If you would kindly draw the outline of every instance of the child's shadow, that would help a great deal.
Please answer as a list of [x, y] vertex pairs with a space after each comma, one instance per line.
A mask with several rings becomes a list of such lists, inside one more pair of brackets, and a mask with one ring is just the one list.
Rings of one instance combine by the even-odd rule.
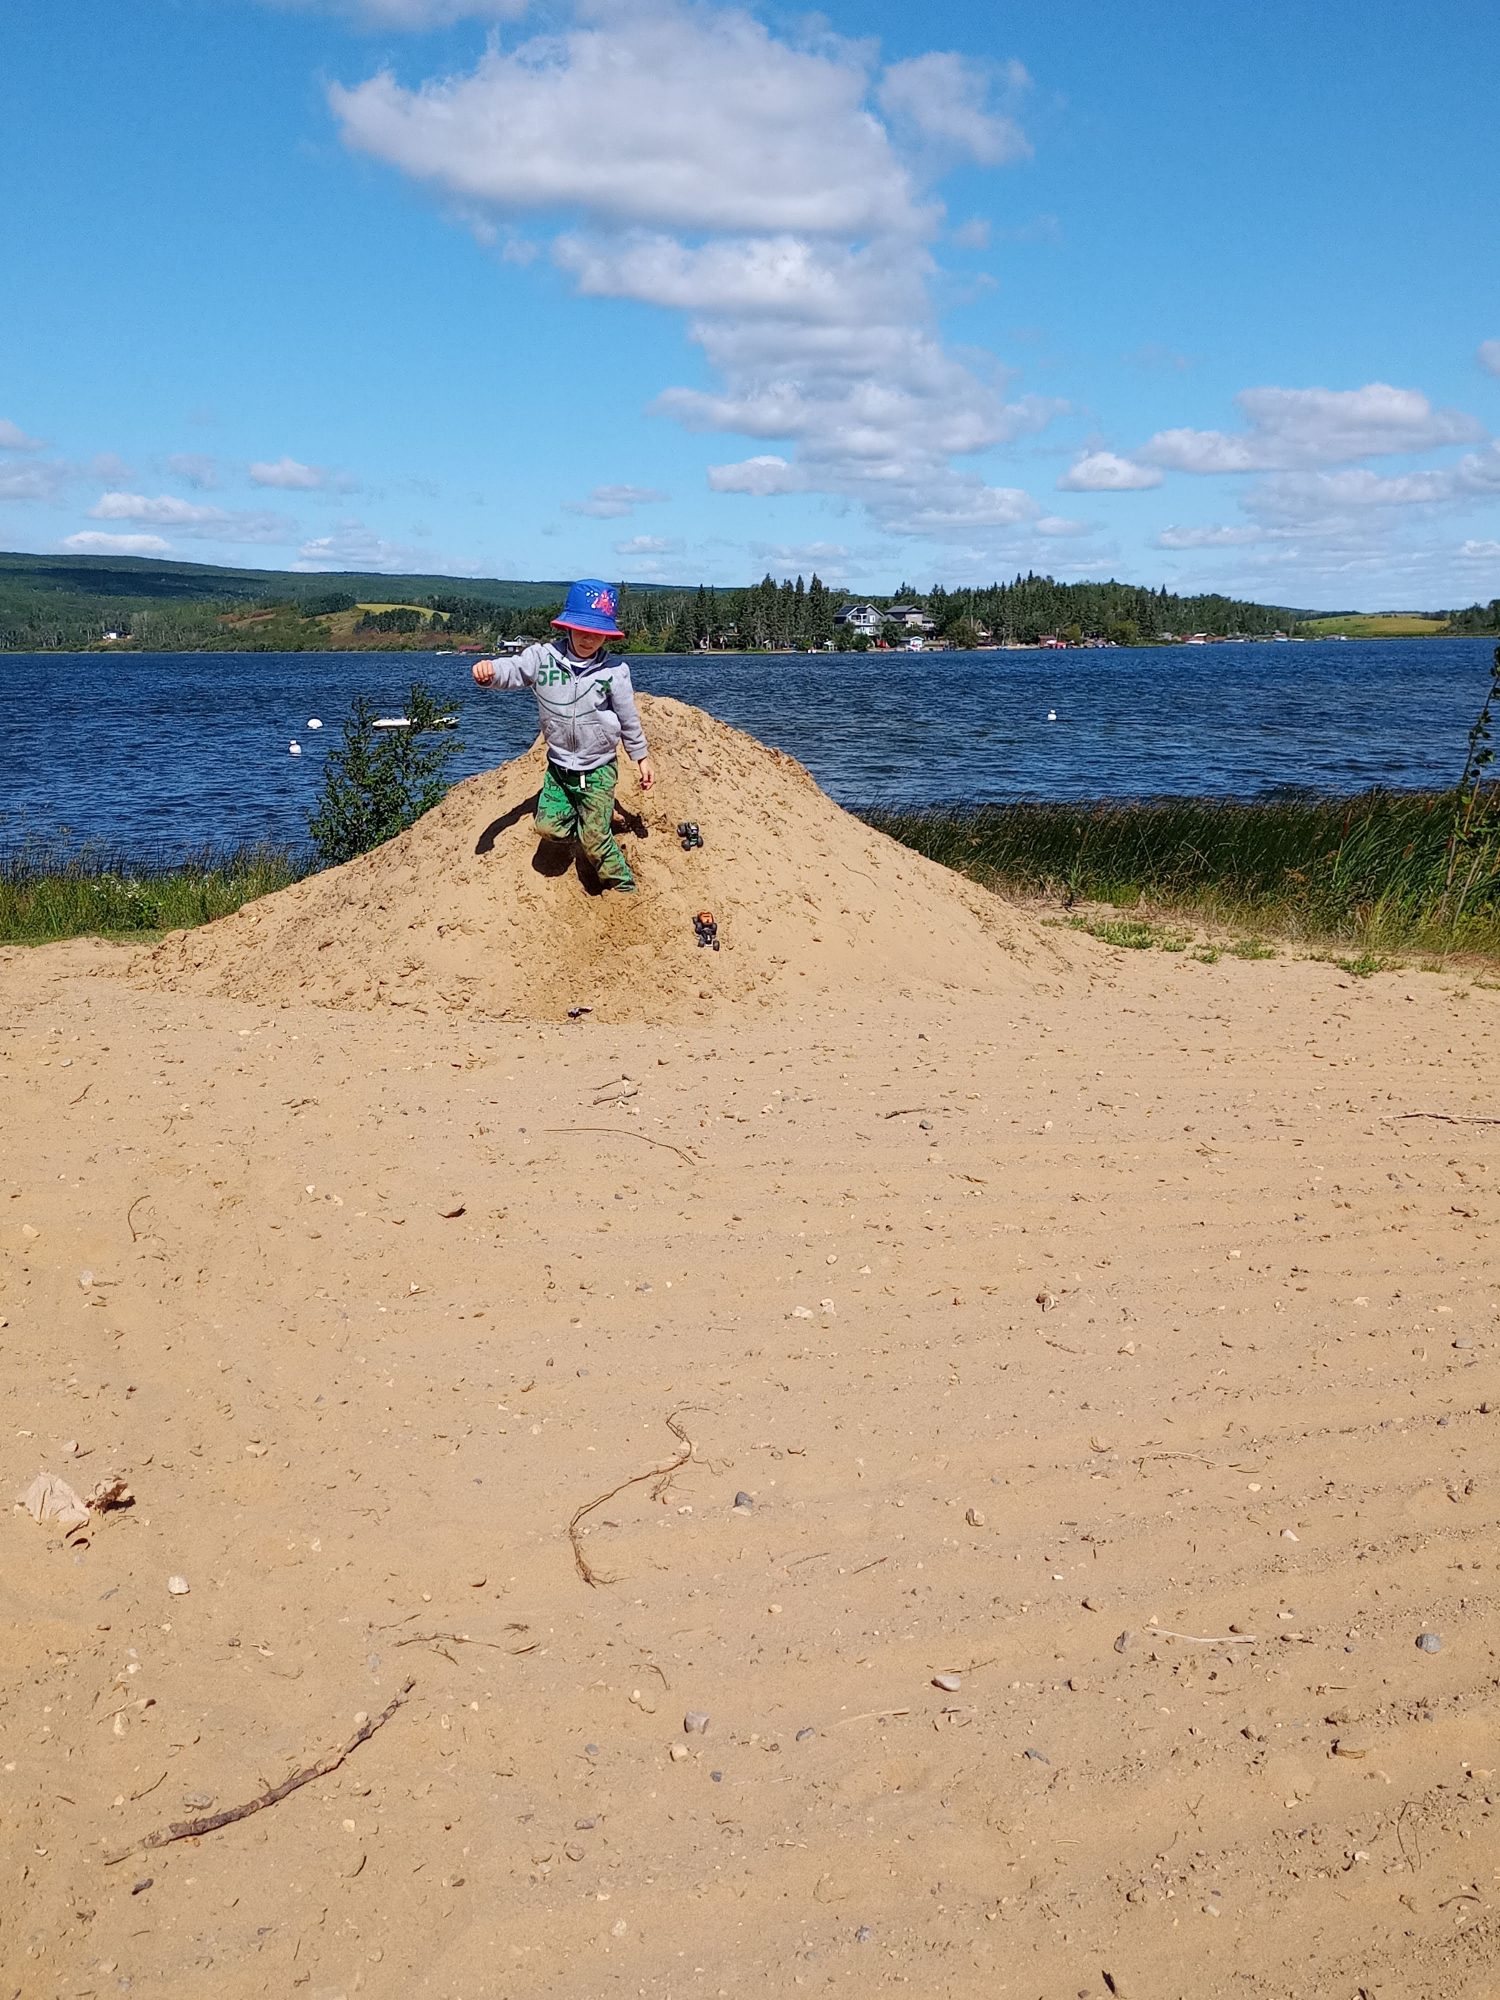
[[[572, 866], [585, 893], [596, 897], [604, 894], [604, 886], [575, 842], [545, 839], [539, 839], [531, 864], [534, 871], [547, 878], [559, 878]], [[534, 814], [540, 794], [535, 794], [485, 827], [479, 836], [474, 851], [478, 857], [492, 852], [500, 836]], [[625, 831], [642, 840], [649, 838], [649, 829], [642, 815], [630, 811], [616, 804], [612, 824], [615, 832]]]

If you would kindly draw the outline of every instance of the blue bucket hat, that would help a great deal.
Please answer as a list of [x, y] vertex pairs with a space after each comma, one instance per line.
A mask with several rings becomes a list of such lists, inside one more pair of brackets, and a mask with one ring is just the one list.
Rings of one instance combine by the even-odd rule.
[[618, 592], [615, 586], [602, 581], [585, 579], [575, 582], [570, 588], [562, 613], [551, 622], [554, 626], [613, 636], [625, 636], [615, 621], [618, 607]]

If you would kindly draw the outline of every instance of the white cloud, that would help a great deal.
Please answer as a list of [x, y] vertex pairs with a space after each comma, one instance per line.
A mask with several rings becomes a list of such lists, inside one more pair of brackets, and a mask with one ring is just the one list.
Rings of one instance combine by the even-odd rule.
[[341, 15], [354, 24], [372, 29], [423, 32], [446, 27], [467, 19], [496, 20], [517, 18], [526, 12], [531, 0], [270, 0], [283, 10], [310, 11], [315, 8]]
[[954, 228], [950, 239], [961, 248], [983, 250], [990, 245], [992, 225], [986, 217], [974, 216]]
[[294, 568], [305, 571], [342, 570], [449, 575], [472, 575], [481, 572], [478, 564], [434, 553], [429, 547], [388, 541], [358, 519], [347, 519], [337, 524], [332, 534], [310, 539], [300, 546]]
[[1500, 377], [1500, 339], [1488, 339], [1480, 343], [1476, 353], [1476, 358], [1481, 368], [1492, 375]]
[[1153, 538], [1151, 546], [1165, 550], [1186, 550], [1250, 545], [1265, 540], [1265, 532], [1258, 528], [1221, 525], [1196, 527], [1168, 526]]
[[665, 502], [670, 496], [655, 489], [625, 484], [595, 486], [585, 500], [563, 503], [565, 511], [582, 516], [607, 519], [628, 516], [637, 506]]
[[30, 453], [38, 452], [45, 448], [44, 441], [29, 435], [10, 419], [0, 419], [0, 450]]
[[713, 492], [737, 493], [762, 497], [804, 491], [807, 484], [806, 475], [782, 456], [764, 453], [736, 463], [709, 466], [707, 474], [708, 485]]
[[682, 545], [679, 541], [647, 535], [639, 535], [613, 544], [615, 554], [624, 557], [660, 556], [679, 552]]
[[1490, 443], [1480, 452], [1466, 454], [1452, 465], [1387, 476], [1366, 468], [1349, 468], [1331, 472], [1288, 472], [1259, 481], [1246, 496], [1246, 510], [1261, 520], [1314, 522], [1357, 515], [1371, 509], [1455, 506], [1500, 495], [1500, 443]]
[[170, 495], [149, 496], [121, 491], [108, 491], [88, 510], [92, 519], [130, 521], [175, 528], [182, 533], [226, 543], [273, 543], [288, 540], [295, 532], [294, 524], [284, 517], [268, 512], [244, 512], [223, 509], [208, 503], [191, 502]]
[[1159, 468], [1139, 464], [1105, 449], [1084, 454], [1056, 482], [1058, 489], [1066, 491], [1126, 491], [1147, 489], [1160, 485], [1164, 476]]
[[58, 498], [73, 476], [72, 468], [57, 461], [39, 461], [26, 464], [0, 464], [0, 503], [13, 502], [49, 501]]
[[150, 497], [112, 490], [102, 495], [89, 512], [93, 519], [133, 520], [164, 525], [193, 525], [226, 519], [223, 511], [213, 506], [193, 503], [170, 496]]
[[[1054, 399], [1005, 396], [1005, 372], [991, 355], [951, 350], [937, 332], [932, 248], [943, 222], [929, 185], [943, 154], [992, 164], [1026, 150], [1006, 105], [1030, 83], [1021, 67], [966, 62], [946, 52], [914, 57], [876, 75], [872, 46], [840, 40], [814, 21], [778, 36], [739, 8], [672, 0], [641, 6], [596, 0], [571, 29], [487, 53], [471, 71], [406, 89], [389, 72], [329, 94], [346, 142], [428, 183], [494, 233], [531, 214], [554, 232], [551, 257], [585, 295], [628, 298], [682, 313], [715, 378], [710, 387], [668, 387], [652, 407], [696, 432], [730, 432], [782, 448], [709, 470], [710, 490], [755, 495], [811, 490], [862, 503], [890, 533], [946, 533], [952, 521], [980, 531], [1040, 512], [1027, 497], [955, 468], [952, 461], [1035, 435], [1066, 406]], [[629, 511], [579, 501], [574, 512]]]
[[248, 468], [248, 475], [252, 483], [259, 486], [289, 490], [321, 490], [329, 484], [331, 475], [323, 468], [305, 464], [286, 456], [274, 462], [252, 462]]
[[115, 534], [96, 531], [80, 531], [64, 538], [59, 547], [66, 553], [85, 554], [147, 556], [152, 555], [162, 556], [171, 554], [171, 545], [162, 537], [149, 534]]
[[750, 551], [757, 561], [772, 573], [789, 576], [819, 574], [827, 580], [828, 576], [838, 576], [851, 553], [846, 545], [825, 541], [815, 541], [796, 545], [755, 542], [750, 545]]
[[1500, 541], [1467, 539], [1460, 546], [1458, 553], [1461, 559], [1479, 561], [1492, 564], [1500, 562]]
[[167, 470], [175, 477], [198, 490], [212, 490], [220, 484], [219, 468], [215, 459], [206, 455], [190, 453], [176, 453], [166, 459]]
[[1345, 463], [1372, 456], [1412, 453], [1450, 444], [1476, 442], [1484, 436], [1483, 426], [1464, 412], [1436, 407], [1419, 391], [1376, 382], [1355, 390], [1260, 388], [1244, 390], [1235, 399], [1248, 419], [1249, 429], [1238, 433], [1182, 428], [1156, 433], [1137, 455], [1167, 469], [1199, 474], [1289, 470]]
[[732, 236], [692, 246], [661, 232], [638, 231], [608, 238], [569, 233], [553, 245], [554, 260], [572, 274], [584, 295], [622, 297], [685, 311], [742, 317], [784, 317], [839, 326], [866, 312], [887, 321], [895, 301], [918, 302], [932, 263], [919, 245], [841, 246], [781, 232], [763, 237]]
[[1039, 516], [1032, 524], [1033, 532], [1044, 537], [1068, 538], [1090, 534], [1094, 531], [1092, 524], [1072, 518], [1052, 515]]
[[863, 106], [869, 78], [862, 50], [834, 42], [827, 51], [780, 42], [748, 14], [732, 9], [666, 5], [614, 13], [556, 36], [534, 38], [509, 54], [493, 48], [471, 73], [406, 90], [387, 71], [352, 89], [334, 85], [329, 97], [348, 143], [446, 191], [514, 212], [573, 210], [640, 226], [675, 229], [860, 234], [917, 229], [923, 220], [912, 182], [880, 123]]
[[957, 52], [930, 52], [892, 64], [882, 75], [876, 93], [879, 104], [897, 128], [943, 151], [965, 156], [980, 164], [993, 166], [1031, 157], [1031, 146], [1013, 118], [995, 109], [990, 100], [995, 84], [1002, 79], [1015, 95], [1031, 82], [1023, 67], [1015, 62], [1003, 70]]

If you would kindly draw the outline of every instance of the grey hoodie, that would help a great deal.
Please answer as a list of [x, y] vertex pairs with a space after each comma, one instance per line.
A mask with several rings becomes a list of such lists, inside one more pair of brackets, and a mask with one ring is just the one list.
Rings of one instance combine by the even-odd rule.
[[602, 649], [586, 662], [575, 657], [562, 643], [546, 641], [532, 645], [515, 657], [492, 660], [495, 688], [532, 688], [536, 696], [549, 761], [563, 770], [585, 773], [613, 760], [620, 743], [637, 762], [649, 753], [636, 707], [629, 669], [624, 660]]

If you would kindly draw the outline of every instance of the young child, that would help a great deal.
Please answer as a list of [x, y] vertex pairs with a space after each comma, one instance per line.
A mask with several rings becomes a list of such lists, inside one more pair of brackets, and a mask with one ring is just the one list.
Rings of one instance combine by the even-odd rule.
[[621, 742], [636, 763], [642, 791], [650, 791], [655, 778], [626, 662], [604, 650], [607, 638], [624, 636], [615, 622], [618, 596], [614, 587], [596, 580], [579, 580], [570, 588], [562, 613], [551, 622], [562, 632], [561, 640], [536, 643], [513, 658], [480, 660], [472, 667], [473, 679], [482, 687], [534, 689], [549, 763], [533, 821], [540, 837], [559, 842], [576, 839], [605, 887], [634, 893], [637, 883], [611, 829], [618, 771], [616, 753]]

